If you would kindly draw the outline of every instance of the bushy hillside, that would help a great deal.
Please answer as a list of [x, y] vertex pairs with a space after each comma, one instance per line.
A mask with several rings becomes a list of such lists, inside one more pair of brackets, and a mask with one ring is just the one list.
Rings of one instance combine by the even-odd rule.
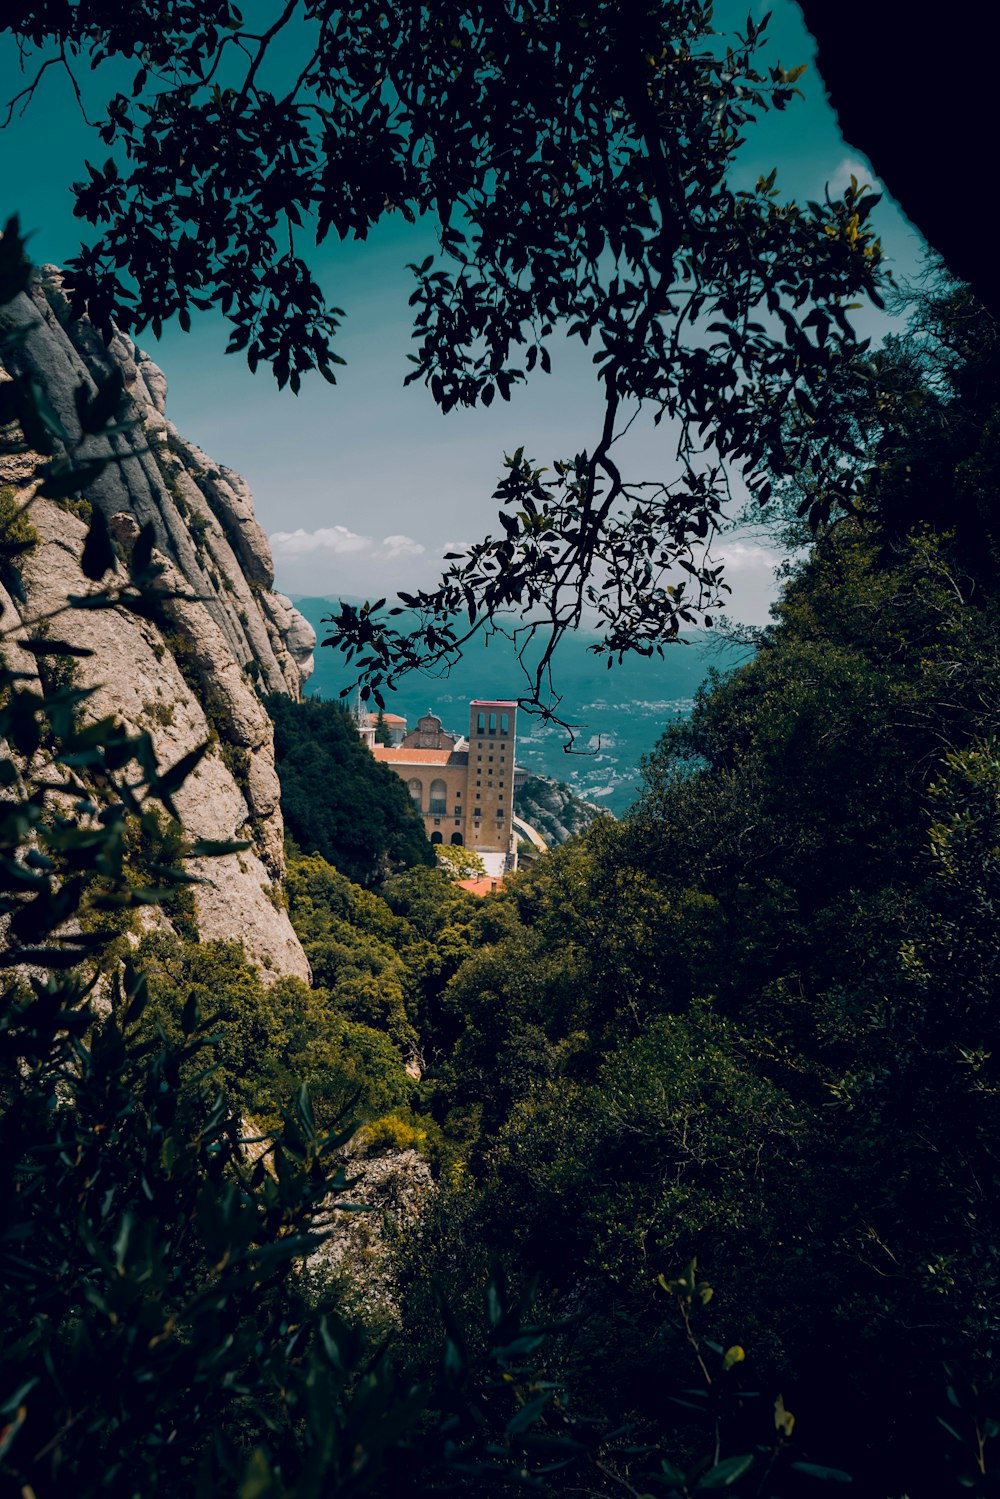
[[[719, 1436], [750, 1454], [780, 1433], [774, 1468], [749, 1467], [739, 1494], [813, 1493], [798, 1462], [846, 1470], [865, 1499], [992, 1491], [1000, 1408], [993, 1364], [1000, 1300], [1000, 1147], [996, 1113], [1000, 1087], [1000, 752], [1000, 597], [995, 519], [1000, 472], [996, 330], [957, 292], [924, 306], [921, 334], [884, 352], [867, 378], [885, 393], [884, 418], [862, 435], [874, 453], [864, 510], [825, 528], [793, 573], [754, 661], [705, 685], [689, 722], [671, 728], [646, 766], [646, 792], [629, 820], [600, 823], [515, 878], [495, 901], [498, 936], [463, 963], [443, 999], [459, 1023], [456, 1044], [436, 1072], [435, 1110], [446, 1131], [466, 1138], [469, 1178], [439, 1205], [408, 1252], [408, 1326], [433, 1346], [427, 1274], [470, 1286], [496, 1256], [519, 1278], [537, 1277], [546, 1314], [568, 1319], [548, 1366], [598, 1424], [691, 1459]], [[716, 1293], [709, 1306], [677, 1273], [693, 1262]], [[653, 1487], [639, 1457], [615, 1470], [638, 1492]], [[953, 494], [963, 526], [948, 530], [942, 494]], [[688, 1410], [669, 1406], [663, 1392], [684, 1386]], [[763, 1391], [764, 1411], [742, 1392]]]
[[402, 867], [434, 864], [434, 854], [403, 782], [389, 768], [375, 761], [359, 738], [348, 713], [340, 705], [313, 698], [295, 702], [283, 695], [273, 695], [266, 700], [275, 725], [275, 751], [286, 829], [303, 851], [318, 854], [355, 882], [369, 886]]
[[[211, 757], [249, 782], [253, 765], [223, 754], [207, 700], [204, 739], [176, 760], [158, 753], [176, 708], [149, 700], [140, 723], [94, 711], [101, 689], [73, 678], [91, 637], [30, 613], [47, 524], [62, 517], [0, 492], [0, 561], [10, 597], [0, 659], [0, 891], [9, 975], [0, 994], [0, 1175], [9, 1218], [0, 1236], [0, 1489], [20, 1496], [208, 1494], [214, 1499], [542, 1495], [803, 1498], [847, 1481], [862, 1499], [996, 1493], [1000, 1396], [993, 1355], [1000, 1326], [1000, 756], [994, 731], [1000, 711], [1000, 338], [965, 295], [953, 290], [923, 302], [917, 332], [866, 363], [855, 399], [863, 500], [810, 537], [752, 662], [710, 680], [645, 765], [645, 794], [629, 819], [602, 819], [479, 901], [436, 868], [402, 783], [369, 758], [338, 706], [271, 699], [288, 824], [305, 849], [260, 896], [308, 957], [312, 981], [248, 960], [247, 945], [198, 933], [199, 872], [228, 862], [260, 886], [247, 838], [191, 838], [181, 812]], [[80, 617], [161, 619], [152, 543], [114, 553], [99, 521], [73, 514], [74, 564], [93, 584]], [[421, 1194], [400, 1195], [359, 1249], [382, 1296], [366, 1302], [349, 1270], [316, 1266], [323, 1240], [365, 1199], [365, 1161], [378, 1157], [383, 1185], [405, 1155], [420, 1159]], [[794, 513], [820, 482], [813, 473], [789, 482], [788, 525], [807, 541]]]

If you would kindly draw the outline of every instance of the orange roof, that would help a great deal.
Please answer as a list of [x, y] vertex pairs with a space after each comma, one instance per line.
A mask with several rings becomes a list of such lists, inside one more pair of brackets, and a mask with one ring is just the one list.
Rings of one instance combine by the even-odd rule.
[[372, 752], [376, 759], [389, 763], [436, 765], [465, 765], [469, 762], [467, 750], [458, 752], [448, 749], [419, 749], [374, 745]]
[[457, 882], [460, 887], [478, 896], [483, 896], [497, 891], [503, 884], [503, 877], [482, 876], [463, 880]]
[[[383, 722], [389, 724], [404, 724], [408, 721], [399, 715], [387, 712], [382, 714]], [[368, 712], [367, 719], [373, 723], [377, 723], [379, 715], [375, 712]]]

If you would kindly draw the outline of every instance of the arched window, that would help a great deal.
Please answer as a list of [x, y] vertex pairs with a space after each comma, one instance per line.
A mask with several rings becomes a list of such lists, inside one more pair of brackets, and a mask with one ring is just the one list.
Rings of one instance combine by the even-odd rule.
[[433, 831], [430, 836], [430, 841], [432, 845], [440, 845], [443, 841], [442, 834], [438, 831]]
[[430, 785], [429, 800], [429, 812], [433, 815], [442, 815], [447, 813], [447, 786], [444, 780], [435, 778]]
[[452, 835], [450, 841], [453, 846], [464, 846], [464, 840], [462, 834], [457, 832]]
[[418, 778], [411, 778], [408, 783], [408, 790], [415, 805], [419, 810], [422, 805], [422, 781]]

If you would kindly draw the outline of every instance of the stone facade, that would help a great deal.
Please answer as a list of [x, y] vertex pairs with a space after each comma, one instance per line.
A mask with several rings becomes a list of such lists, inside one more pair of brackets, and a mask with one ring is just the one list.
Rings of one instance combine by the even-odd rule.
[[398, 747], [373, 746], [373, 754], [405, 780], [415, 805], [420, 810], [430, 842], [467, 846], [496, 864], [499, 855], [505, 868], [515, 867], [517, 840], [513, 826], [513, 799], [515, 764], [517, 703], [507, 700], [476, 700], [470, 704], [469, 736], [463, 739], [444, 730], [441, 719], [431, 713], [425, 714]]

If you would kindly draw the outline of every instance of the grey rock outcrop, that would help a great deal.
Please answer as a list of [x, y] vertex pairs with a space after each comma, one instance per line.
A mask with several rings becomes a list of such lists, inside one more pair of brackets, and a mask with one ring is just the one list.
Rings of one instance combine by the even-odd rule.
[[600, 817], [610, 815], [607, 810], [580, 798], [566, 785], [546, 776], [531, 775], [514, 792], [514, 812], [538, 831], [551, 846], [555, 846], [582, 832]]
[[342, 1152], [342, 1162], [352, 1185], [340, 1201], [351, 1204], [354, 1210], [345, 1212], [333, 1198], [315, 1226], [330, 1229], [330, 1238], [305, 1261], [306, 1279], [314, 1278], [319, 1289], [331, 1275], [345, 1280], [367, 1316], [385, 1325], [399, 1325], [399, 1311], [390, 1244], [415, 1226], [435, 1189], [429, 1162], [411, 1147], [373, 1155], [366, 1152], [366, 1133], [363, 1129]]
[[[115, 460], [88, 485], [87, 498], [110, 516], [124, 511], [141, 526], [152, 521], [161, 553], [173, 564], [220, 629], [239, 668], [252, 670], [267, 690], [299, 692], [304, 679], [302, 639], [311, 629], [284, 600], [272, 610], [266, 602], [273, 582], [273, 563], [266, 535], [254, 516], [251, 493], [242, 477], [212, 460], [181, 436], [166, 415], [166, 381], [160, 369], [128, 338], [118, 333], [108, 347], [88, 322], [62, 322], [64, 299], [59, 271], [47, 266], [33, 294], [18, 297], [4, 309], [6, 317], [25, 331], [18, 361], [42, 381], [52, 406], [72, 440], [81, 435], [73, 392], [82, 383], [92, 394], [99, 379], [117, 367], [123, 377], [126, 398], [121, 418], [134, 426], [109, 438], [89, 438], [82, 448], [83, 456], [112, 456]], [[294, 655], [281, 631], [295, 634]]]
[[[143, 525], [152, 522], [165, 593], [163, 629], [125, 610], [80, 611], [72, 615], [73, 640], [94, 652], [75, 666], [78, 684], [97, 689], [85, 708], [88, 716], [114, 715], [132, 729], [149, 731], [163, 768], [209, 738], [212, 747], [176, 798], [183, 825], [191, 838], [249, 839], [250, 849], [194, 868], [209, 882], [196, 888], [197, 920], [202, 938], [239, 938], [264, 975], [309, 977], [309, 967], [280, 899], [283, 831], [271, 723], [258, 694], [277, 691], [298, 697], [311, 669], [315, 633], [283, 595], [272, 592], [272, 556], [244, 480], [183, 440], [166, 416], [166, 381], [157, 366], [119, 333], [108, 347], [88, 323], [67, 322], [58, 273], [45, 267], [40, 284], [5, 307], [3, 315], [25, 331], [17, 356], [21, 370], [41, 380], [53, 408], [73, 440], [80, 436], [74, 392], [81, 383], [90, 391], [116, 365], [126, 390], [117, 424], [132, 424], [113, 436], [88, 440], [83, 452], [113, 459], [86, 489], [86, 500], [104, 510], [113, 536], [127, 549]], [[79, 566], [87, 525], [70, 507], [33, 496], [29, 513], [40, 543], [20, 564], [24, 599], [4, 596], [2, 621], [30, 622], [93, 588]], [[0, 486], [11, 486], [23, 501], [31, 495], [36, 456], [0, 443]]]

